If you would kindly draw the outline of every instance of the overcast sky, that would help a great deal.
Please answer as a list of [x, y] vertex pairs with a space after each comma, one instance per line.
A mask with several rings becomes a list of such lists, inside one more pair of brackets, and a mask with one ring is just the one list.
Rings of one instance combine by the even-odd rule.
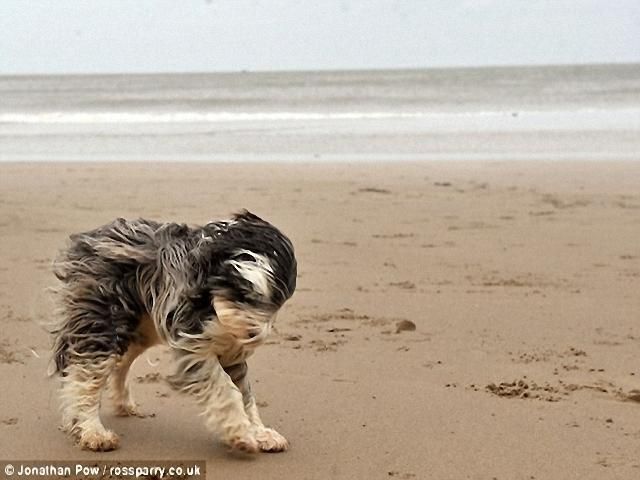
[[58, 73], [208, 71], [382, 68], [605, 62], [640, 62], [640, 0], [0, 0], [0, 74], [23, 73]]

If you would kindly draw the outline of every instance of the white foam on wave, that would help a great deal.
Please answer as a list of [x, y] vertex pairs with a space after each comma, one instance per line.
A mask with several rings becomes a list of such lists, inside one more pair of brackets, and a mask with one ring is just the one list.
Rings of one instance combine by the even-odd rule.
[[269, 112], [117, 112], [110, 111], [94, 112], [26, 112], [0, 113], [0, 125], [10, 126], [29, 125], [59, 125], [63, 128], [67, 125], [98, 125], [110, 125], [115, 127], [134, 124], [142, 126], [167, 125], [226, 124], [230, 126], [245, 123], [258, 123], [268, 128], [268, 123], [305, 123], [309, 125], [316, 123], [347, 126], [358, 121], [368, 121], [370, 125], [384, 125], [379, 120], [402, 121], [404, 125], [411, 125], [421, 129], [446, 130], [472, 129], [541, 130], [557, 128], [564, 129], [590, 129], [599, 128], [640, 130], [640, 109], [635, 108], [619, 109], [590, 109], [573, 110], [474, 111], [454, 112], [363, 111], [331, 112], [310, 111], [306, 112], [277, 111]]
[[[0, 113], [0, 123], [206, 123], [229, 122], [262, 121], [301, 121], [324, 120], [392, 119], [399, 118], [419, 118], [445, 116], [467, 116], [471, 113], [398, 112], [373, 111], [375, 112], [166, 112], [46, 112], [24, 113]], [[504, 115], [504, 112], [479, 112], [472, 115]]]
[[400, 119], [404, 118], [441, 119], [471, 118], [488, 117], [511, 117], [536, 115], [549, 116], [572, 114], [577, 115], [590, 115], [611, 112], [607, 110], [584, 109], [572, 111], [557, 110], [495, 111], [435, 112], [371, 111], [329, 112], [292, 112], [288, 111], [262, 112], [111, 112], [107, 111], [99, 112], [36, 112], [0, 113], [0, 123], [202, 123], [260, 121], [298, 121], [321, 120]]

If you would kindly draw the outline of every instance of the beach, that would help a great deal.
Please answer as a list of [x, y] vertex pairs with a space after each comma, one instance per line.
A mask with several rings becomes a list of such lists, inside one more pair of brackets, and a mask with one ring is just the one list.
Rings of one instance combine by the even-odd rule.
[[[0, 461], [205, 461], [210, 479], [450, 479], [454, 480], [633, 479], [640, 475], [640, 74], [639, 65], [303, 73], [0, 77], [0, 382]], [[279, 313], [272, 336], [249, 361], [249, 373], [264, 421], [287, 437], [292, 447], [285, 454], [233, 455], [208, 432], [194, 399], [173, 392], [163, 380], [173, 371], [171, 352], [157, 346], [147, 352], [132, 366], [131, 386], [145, 418], [116, 418], [107, 397], [103, 401], [102, 422], [121, 436], [121, 449], [105, 453], [82, 452], [59, 429], [57, 379], [47, 377], [51, 341], [42, 325], [56, 318], [48, 289], [57, 285], [50, 265], [71, 234], [89, 230], [119, 217], [201, 225], [245, 208], [274, 224], [292, 239], [298, 261], [297, 291]]]
[[[4, 459], [77, 460], [206, 460], [209, 478], [505, 478], [509, 479], [576, 478], [589, 479], [634, 478], [640, 473], [639, 346], [640, 220], [640, 164], [627, 162], [550, 162], [540, 166], [539, 162], [424, 162], [395, 164], [141, 164], [15, 163], [1, 165], [0, 306], [3, 328], [0, 352], [0, 388], [3, 392], [0, 447]], [[298, 291], [280, 312], [273, 337], [250, 359], [250, 373], [265, 422], [281, 431], [292, 442], [289, 452], [244, 458], [232, 455], [206, 431], [194, 401], [171, 391], [162, 381], [172, 368], [170, 354], [156, 346], [133, 366], [132, 387], [147, 418], [115, 418], [105, 399], [102, 418], [123, 437], [121, 450], [98, 454], [79, 450], [58, 429], [56, 379], [46, 379], [49, 339], [37, 323], [48, 320], [53, 309], [44, 289], [55, 284], [49, 265], [69, 233], [88, 229], [119, 216], [199, 224], [245, 207], [266, 218], [291, 236], [299, 261]], [[405, 320], [415, 324], [415, 330], [397, 329]]]

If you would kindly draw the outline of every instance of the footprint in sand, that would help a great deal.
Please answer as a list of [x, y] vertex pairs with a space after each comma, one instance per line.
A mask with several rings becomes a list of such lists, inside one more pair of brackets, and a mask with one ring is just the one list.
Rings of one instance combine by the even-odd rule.
[[[345, 308], [333, 313], [312, 314], [293, 322], [293, 326], [306, 331], [311, 331], [308, 337], [312, 337], [305, 343], [301, 343], [302, 336], [298, 334], [283, 334], [282, 339], [293, 344], [292, 348], [312, 348], [318, 351], [335, 351], [349, 341], [353, 332], [362, 329], [380, 329], [379, 334], [388, 336], [381, 339], [388, 341], [397, 341], [398, 337], [390, 338], [391, 334], [416, 330], [416, 324], [410, 320], [398, 318], [372, 317], [368, 315], [358, 314], [349, 308]], [[430, 338], [424, 338], [425, 334], [414, 341], [426, 341]], [[395, 329], [388, 328], [395, 324]]]
[[0, 344], [0, 363], [7, 364], [13, 364], [15, 363], [24, 364], [24, 362], [20, 356], [16, 351], [10, 349], [10, 344], [6, 341], [2, 341]]
[[358, 193], [368, 193], [385, 194], [389, 194], [393, 193], [390, 190], [382, 188], [374, 187], [366, 187], [358, 189]]
[[142, 376], [137, 376], [135, 380], [139, 383], [147, 384], [148, 383], [157, 383], [161, 381], [162, 379], [161, 374], [156, 372], [154, 373], [148, 373]]
[[387, 285], [407, 290], [415, 290], [416, 288], [416, 284], [410, 281], [401, 281], [399, 282], [391, 282]]

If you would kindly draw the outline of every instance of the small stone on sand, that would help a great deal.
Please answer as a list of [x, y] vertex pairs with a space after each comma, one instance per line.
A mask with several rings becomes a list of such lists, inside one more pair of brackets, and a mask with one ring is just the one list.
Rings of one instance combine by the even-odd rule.
[[412, 321], [406, 320], [401, 320], [396, 323], [396, 333], [399, 333], [403, 331], [415, 331], [416, 329], [416, 325]]
[[627, 399], [636, 402], [640, 402], [640, 390], [634, 389], [635, 390], [631, 390], [627, 395]]

